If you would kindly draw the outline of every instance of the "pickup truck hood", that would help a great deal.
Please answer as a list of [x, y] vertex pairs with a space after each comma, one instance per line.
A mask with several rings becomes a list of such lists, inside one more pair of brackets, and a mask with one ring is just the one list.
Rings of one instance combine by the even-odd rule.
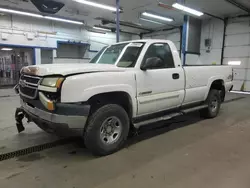
[[66, 76], [72, 74], [84, 73], [97, 72], [105, 72], [116, 71], [114, 72], [120, 71], [124, 71], [124, 68], [120, 68], [115, 66], [116, 65], [102, 64], [94, 64], [84, 63], [82, 64], [53, 64], [39, 65], [24, 67], [22, 70], [22, 72], [29, 74], [41, 76], [56, 75], [61, 75]]

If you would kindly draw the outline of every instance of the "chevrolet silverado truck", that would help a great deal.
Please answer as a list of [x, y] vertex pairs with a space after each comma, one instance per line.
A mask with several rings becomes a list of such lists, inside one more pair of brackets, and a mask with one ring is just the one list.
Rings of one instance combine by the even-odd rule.
[[149, 124], [170, 119], [196, 110], [204, 117], [213, 118], [217, 116], [226, 93], [232, 88], [233, 73], [231, 66], [182, 66], [179, 54], [173, 42], [166, 40], [138, 40], [134, 41], [124, 42], [104, 47], [89, 63], [81, 64], [57, 64], [28, 66], [22, 69], [19, 83], [16, 88], [20, 95], [21, 107], [17, 108], [16, 115], [17, 127], [20, 132], [24, 130], [22, 120], [25, 116], [29, 122], [33, 122], [48, 133], [55, 133], [59, 130], [77, 130], [81, 135], [87, 148], [97, 155], [108, 155], [120, 149], [126, 140], [130, 130]]

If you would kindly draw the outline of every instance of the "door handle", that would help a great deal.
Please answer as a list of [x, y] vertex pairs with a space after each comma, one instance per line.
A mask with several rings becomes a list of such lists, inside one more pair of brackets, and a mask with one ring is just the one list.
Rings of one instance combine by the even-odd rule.
[[179, 77], [180, 77], [178, 73], [174, 73], [173, 75], [172, 73], [172, 78], [175, 79], [179, 79]]

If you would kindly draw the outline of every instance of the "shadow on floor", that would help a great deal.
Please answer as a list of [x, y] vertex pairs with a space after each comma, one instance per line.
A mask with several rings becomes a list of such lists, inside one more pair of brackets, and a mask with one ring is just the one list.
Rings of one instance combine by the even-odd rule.
[[[127, 148], [144, 140], [146, 140], [162, 134], [164, 134], [170, 131], [185, 127], [203, 120], [199, 115], [199, 112], [195, 112], [188, 115], [186, 115], [177, 117], [170, 120], [158, 123], [150, 124], [141, 128], [137, 130], [131, 131], [131, 132], [126, 143], [124, 147]], [[80, 149], [86, 148], [83, 142], [80, 138], [76, 138], [75, 142], [71, 143], [77, 148], [82, 148]], [[68, 154], [76, 154], [77, 152], [75, 149]], [[89, 151], [86, 151], [87, 155], [89, 155]]]

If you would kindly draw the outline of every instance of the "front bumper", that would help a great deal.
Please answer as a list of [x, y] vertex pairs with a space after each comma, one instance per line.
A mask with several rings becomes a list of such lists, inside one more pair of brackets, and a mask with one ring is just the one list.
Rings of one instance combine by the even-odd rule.
[[89, 113], [90, 107], [89, 105], [67, 104], [58, 104], [56, 112], [49, 112], [43, 109], [38, 108], [28, 104], [28, 103], [21, 99], [21, 108], [26, 114], [24, 115], [28, 116], [29, 120], [34, 122], [39, 126], [43, 126], [45, 125], [50, 128], [53, 129], [53, 128], [58, 129], [62, 128], [63, 129], [83, 129], [85, 126]]

